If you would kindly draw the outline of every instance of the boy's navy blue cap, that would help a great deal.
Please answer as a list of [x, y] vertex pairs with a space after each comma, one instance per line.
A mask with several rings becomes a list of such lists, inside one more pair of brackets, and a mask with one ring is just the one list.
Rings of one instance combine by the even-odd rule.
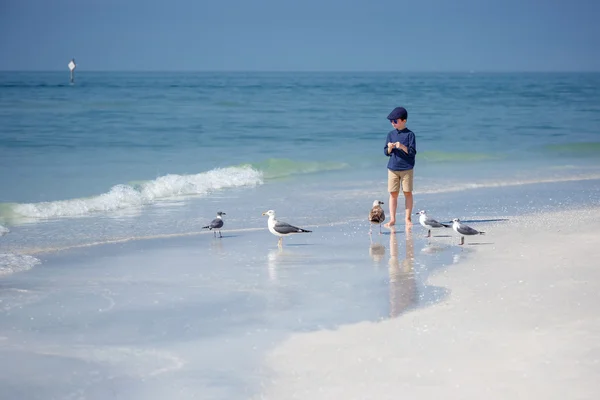
[[406, 120], [407, 118], [407, 110], [403, 107], [397, 107], [388, 115], [387, 119], [390, 120], [398, 119], [402, 120]]

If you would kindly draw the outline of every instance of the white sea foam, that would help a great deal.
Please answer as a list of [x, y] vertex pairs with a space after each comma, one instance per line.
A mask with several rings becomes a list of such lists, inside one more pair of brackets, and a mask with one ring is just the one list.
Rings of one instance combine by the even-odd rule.
[[1, 225], [0, 226], [0, 236], [2, 236], [10, 232], [9, 229]]
[[13, 254], [7, 253], [9, 254], [0, 254], [0, 277], [28, 270], [41, 263], [40, 260], [32, 256], [26, 255]]
[[130, 185], [120, 184], [111, 188], [109, 192], [94, 197], [37, 203], [17, 204], [13, 206], [13, 212], [23, 217], [36, 218], [48, 218], [82, 216], [95, 212], [103, 212], [135, 208], [154, 203], [160, 200], [180, 196], [205, 196], [217, 190], [245, 186], [254, 186], [262, 184], [262, 173], [250, 167], [232, 167], [216, 169], [206, 172], [193, 175], [177, 175], [173, 174], [162, 176], [154, 180]]
[[569, 182], [592, 180], [596, 180], [600, 179], [600, 174], [589, 174], [587, 175], [581, 175], [570, 177], [558, 177], [534, 179], [513, 180], [501, 181], [493, 181], [473, 183], [459, 183], [451, 185], [446, 184], [439, 187], [431, 187], [420, 190], [415, 190], [415, 194], [433, 194], [455, 192], [466, 190], [502, 187], [508, 187], [529, 185], [546, 183]]
[[[600, 180], [600, 174], [593, 173], [570, 176], [561, 176], [546, 178], [517, 179], [507, 180], [484, 180], [477, 182], [466, 182], [456, 181], [450, 182], [446, 179], [433, 182], [423, 181], [419, 182], [419, 188], [414, 190], [414, 194], [418, 195], [427, 194], [439, 194], [459, 192], [468, 190], [487, 189], [506, 187], [514, 187], [549, 183], [572, 182], [595, 180]], [[337, 187], [327, 190], [323, 189], [314, 193], [314, 197], [321, 198], [324, 196], [331, 199], [366, 196], [376, 198], [381, 195], [381, 185], [386, 183], [381, 181], [376, 187], [370, 182], [365, 181], [357, 183], [357, 188], [353, 188], [346, 190], [341, 190]]]

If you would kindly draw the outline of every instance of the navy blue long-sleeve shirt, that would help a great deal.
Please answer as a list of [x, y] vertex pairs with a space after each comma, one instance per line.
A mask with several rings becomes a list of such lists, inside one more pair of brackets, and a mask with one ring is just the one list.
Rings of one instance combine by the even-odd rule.
[[[415, 157], [417, 153], [416, 146], [416, 141], [415, 134], [407, 128], [400, 130], [394, 129], [387, 134], [384, 150], [384, 154], [389, 157], [387, 168], [396, 171], [409, 170], [414, 168], [415, 162]], [[407, 147], [408, 153], [404, 152], [403, 150], [394, 148], [388, 154], [388, 143], [391, 143], [399, 142]]]

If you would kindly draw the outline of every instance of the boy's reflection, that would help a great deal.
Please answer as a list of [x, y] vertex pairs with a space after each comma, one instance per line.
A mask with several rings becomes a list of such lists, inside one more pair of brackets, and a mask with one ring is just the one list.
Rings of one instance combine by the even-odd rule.
[[389, 290], [390, 312], [390, 318], [396, 317], [413, 306], [418, 302], [418, 295], [416, 285], [414, 270], [414, 246], [411, 228], [407, 228], [405, 232], [405, 258], [400, 262], [398, 256], [398, 244], [395, 230], [390, 230], [390, 248], [389, 271]]

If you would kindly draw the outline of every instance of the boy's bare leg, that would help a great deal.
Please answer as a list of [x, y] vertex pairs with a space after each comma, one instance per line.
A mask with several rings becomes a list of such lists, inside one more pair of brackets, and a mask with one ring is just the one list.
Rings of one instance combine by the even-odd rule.
[[[412, 221], [411, 217], [413, 208], [413, 196], [412, 192], [403, 192], [405, 197], [405, 222], [406, 226], [412, 226]], [[390, 207], [391, 209], [391, 204]]]
[[396, 219], [397, 204], [399, 192], [390, 192], [389, 203], [390, 221], [383, 226], [388, 227], [390, 227], [394, 225], [395, 225]]

